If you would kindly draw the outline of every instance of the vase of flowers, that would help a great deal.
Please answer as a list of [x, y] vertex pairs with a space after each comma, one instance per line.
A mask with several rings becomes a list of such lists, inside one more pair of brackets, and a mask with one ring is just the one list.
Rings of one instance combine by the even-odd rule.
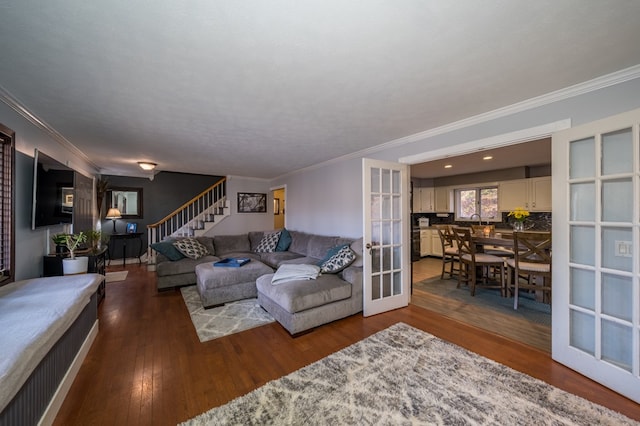
[[511, 217], [513, 220], [512, 224], [514, 232], [519, 232], [524, 230], [524, 221], [530, 214], [528, 211], [518, 206], [517, 208], [510, 212], [509, 211], [508, 217]]

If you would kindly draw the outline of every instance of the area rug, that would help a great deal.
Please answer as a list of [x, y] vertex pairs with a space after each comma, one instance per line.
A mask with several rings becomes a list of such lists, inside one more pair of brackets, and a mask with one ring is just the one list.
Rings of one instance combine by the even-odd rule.
[[221, 337], [267, 324], [275, 321], [271, 315], [262, 309], [255, 298], [242, 300], [225, 304], [224, 306], [204, 310], [199, 294], [197, 293], [196, 286], [190, 286], [181, 288], [182, 295], [201, 343]]
[[105, 274], [106, 280], [107, 283], [114, 282], [122, 281], [126, 280], [128, 273], [128, 271], [116, 271], [112, 272], [108, 272]]
[[519, 300], [519, 305], [517, 310], [513, 310], [513, 298], [509, 297], [501, 297], [499, 290], [477, 287], [475, 296], [471, 296], [468, 286], [462, 286], [458, 288], [456, 279], [442, 279], [438, 276], [413, 284], [415, 288], [434, 294], [450, 298], [467, 303], [476, 305], [491, 309], [504, 314], [527, 320], [527, 321], [551, 327], [551, 305], [536, 301], [532, 295], [521, 293]]
[[363, 340], [297, 371], [267, 384], [218, 408], [213, 409], [182, 424], [190, 426], [203, 425], [300, 425], [377, 424], [393, 425], [435, 424], [452, 425], [481, 424], [504, 425], [588, 425], [601, 424], [630, 425], [638, 423], [615, 412], [559, 389], [402, 323], [398, 323]]

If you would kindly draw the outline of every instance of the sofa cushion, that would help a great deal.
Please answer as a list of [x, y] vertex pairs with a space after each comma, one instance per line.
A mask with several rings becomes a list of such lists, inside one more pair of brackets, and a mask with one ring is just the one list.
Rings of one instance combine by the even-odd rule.
[[176, 261], [184, 258], [185, 256], [175, 247], [171, 241], [162, 241], [151, 244], [151, 248], [153, 249], [165, 257], [170, 261]]
[[[260, 253], [259, 256], [261, 261], [266, 264], [272, 267], [272, 268], [276, 268], [284, 263], [293, 263], [288, 261], [292, 260], [302, 258], [302, 256], [296, 253], [286, 251], [280, 252], [276, 251], [269, 253]], [[314, 263], [312, 262], [303, 262], [306, 263]]]
[[159, 263], [156, 266], [156, 272], [158, 277], [185, 274], [193, 274], [194, 279], [193, 283], [195, 283], [195, 269], [196, 265], [207, 262], [215, 262], [221, 260], [217, 256], [207, 255], [199, 259], [184, 258], [178, 261], [171, 261]]
[[280, 238], [281, 232], [277, 232], [273, 233], [269, 233], [264, 235], [261, 241], [258, 246], [255, 250], [258, 253], [270, 253], [275, 251], [277, 245]]
[[292, 239], [291, 235], [287, 229], [283, 228], [281, 232], [280, 238], [276, 247], [275, 251], [279, 252], [283, 252], [288, 250], [290, 245], [291, 245]]
[[250, 252], [250, 246], [249, 239], [247, 234], [242, 234], [238, 235], [221, 235], [213, 237], [213, 241], [217, 256], [226, 256], [227, 253], [236, 252]]
[[320, 266], [321, 273], [338, 273], [344, 269], [356, 260], [356, 256], [355, 254], [348, 245], [340, 246], [340, 249], [328, 259], [323, 262]]
[[311, 235], [303, 232], [295, 231], [289, 231], [292, 240], [290, 245], [288, 251], [296, 253], [305, 256], [307, 255], [307, 250], [309, 242]]
[[337, 301], [351, 298], [352, 286], [337, 275], [329, 274], [320, 276], [314, 280], [292, 281], [277, 285], [271, 285], [273, 274], [268, 274], [260, 277], [256, 282], [257, 290], [290, 313], [294, 313], [321, 306]]
[[313, 235], [309, 240], [309, 244], [307, 250], [306, 255], [310, 257], [322, 259], [326, 254], [328, 250], [338, 245], [338, 238], [334, 236], [325, 236]]
[[202, 236], [198, 236], [194, 238], [201, 244], [207, 248], [208, 254], [212, 255], [216, 255], [215, 248], [213, 243], [213, 239], [212, 237]]
[[206, 247], [201, 244], [196, 240], [191, 238], [187, 238], [173, 243], [173, 244], [182, 254], [189, 258], [194, 259], [198, 259], [207, 255], [208, 251]]
[[362, 237], [358, 239], [357, 239], [351, 243], [350, 247], [354, 252], [356, 255], [356, 259], [352, 265], [352, 266], [361, 267], [363, 266], [363, 239]]
[[255, 252], [255, 251], [265, 234], [266, 233], [270, 233], [274, 231], [249, 231], [248, 236], [250, 244], [250, 251]]

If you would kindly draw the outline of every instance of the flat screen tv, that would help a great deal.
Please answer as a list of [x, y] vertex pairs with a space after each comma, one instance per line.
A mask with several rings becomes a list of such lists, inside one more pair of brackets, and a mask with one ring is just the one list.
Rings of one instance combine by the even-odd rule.
[[74, 187], [74, 171], [65, 165], [41, 152], [36, 149], [34, 157], [32, 222], [32, 229], [62, 224], [72, 223], [73, 217]]

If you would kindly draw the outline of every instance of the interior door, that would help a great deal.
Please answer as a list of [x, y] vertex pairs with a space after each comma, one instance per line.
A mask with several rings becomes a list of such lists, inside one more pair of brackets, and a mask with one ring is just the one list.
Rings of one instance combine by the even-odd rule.
[[553, 163], [553, 255], [552, 358], [605, 385], [635, 401], [640, 403], [640, 293], [639, 289], [640, 267], [640, 154], [639, 133], [640, 109], [560, 132], [554, 135], [552, 145]]
[[410, 270], [411, 242], [410, 234], [409, 181], [409, 166], [397, 163], [368, 159], [363, 159], [363, 163], [364, 249], [364, 260], [363, 295], [364, 299], [363, 314], [367, 316], [406, 306], [409, 301], [411, 279]]

